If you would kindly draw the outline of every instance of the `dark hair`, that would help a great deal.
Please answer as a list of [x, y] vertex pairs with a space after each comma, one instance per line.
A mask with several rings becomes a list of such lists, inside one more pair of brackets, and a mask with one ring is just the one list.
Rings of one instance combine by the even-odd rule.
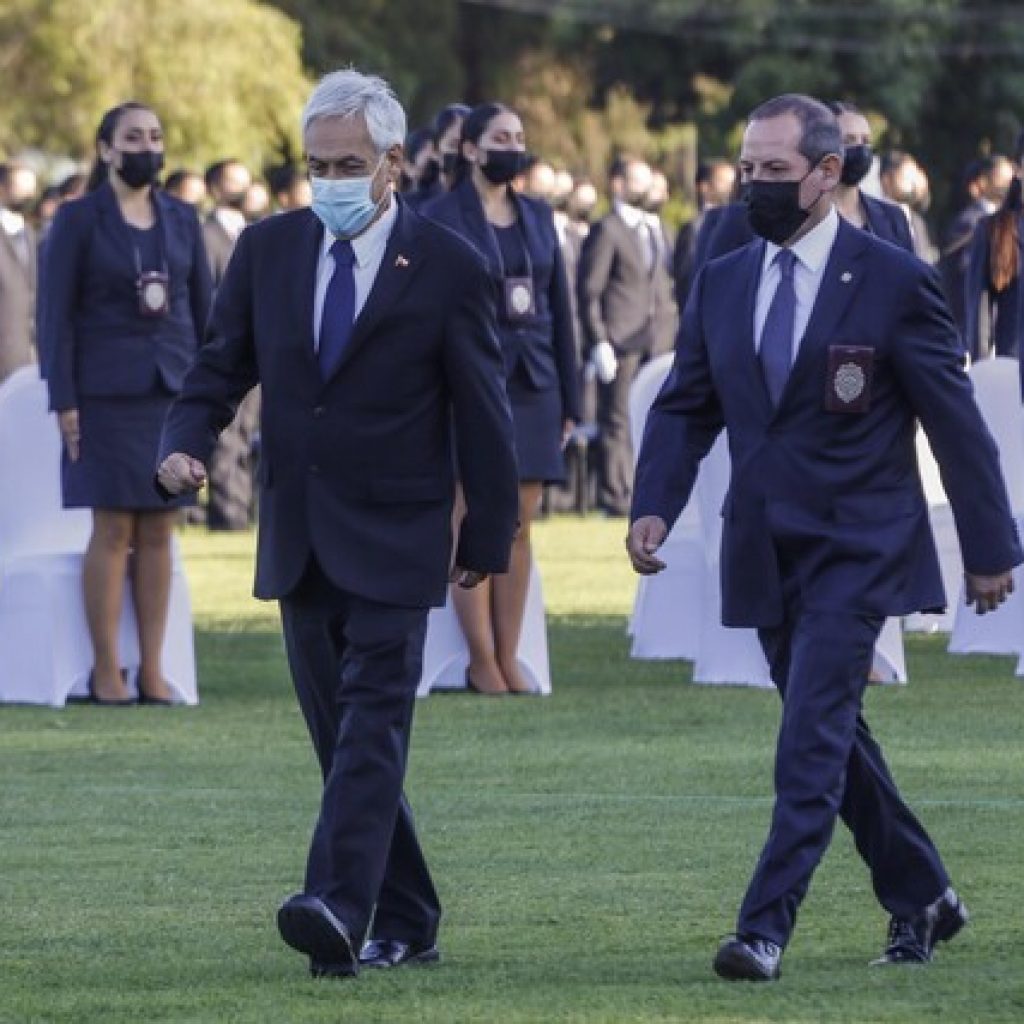
[[993, 291], [1002, 292], [1019, 277], [1021, 268], [1019, 246], [1021, 213], [1024, 208], [1024, 185], [1019, 174], [1013, 180], [1002, 205], [989, 221], [989, 282]]
[[847, 113], [862, 115], [861, 110], [854, 104], [846, 101], [836, 100], [824, 101], [824, 105], [838, 118], [841, 115]]
[[644, 159], [634, 154], [620, 153], [613, 158], [609, 166], [608, 177], [610, 181], [617, 178], [624, 178], [626, 175], [630, 166], [639, 163], [645, 163]]
[[882, 154], [880, 158], [879, 170], [881, 175], [887, 175], [894, 172], [900, 167], [914, 159], [909, 153], [899, 150], [892, 150]]
[[405, 154], [410, 163], [414, 163], [422, 150], [434, 142], [434, 133], [432, 129], [423, 127], [415, 130], [407, 135], [405, 143]]
[[168, 174], [164, 180], [163, 187], [164, 191], [172, 193], [183, 185], [186, 179], [198, 176], [197, 172], [187, 168], [177, 168]]
[[1024, 162], [1024, 131], [1022, 131], [1017, 138], [1014, 150], [1014, 160], [1017, 164], [1019, 168]]
[[833, 154], [842, 157], [844, 150], [841, 131], [835, 115], [827, 105], [811, 97], [800, 94], [784, 94], [762, 103], [750, 115], [748, 123], [776, 118], [787, 114], [792, 115], [800, 122], [802, 130], [798, 151], [808, 160], [812, 167], [818, 164], [825, 156]]
[[113, 146], [113, 138], [122, 115], [131, 110], [139, 110], [153, 112], [149, 106], [137, 101], [128, 101], [108, 110], [103, 116], [96, 131], [94, 143], [96, 151], [96, 157], [90, 172], [86, 186], [86, 190], [91, 192], [108, 180], [109, 176], [109, 165], [100, 159], [98, 149], [101, 141], [109, 146]]
[[470, 165], [464, 154], [463, 149], [465, 142], [469, 141], [477, 144], [495, 117], [503, 113], [512, 113], [511, 108], [497, 102], [489, 102], [474, 107], [465, 117], [462, 124], [453, 187], [461, 183], [469, 175]]
[[222, 179], [227, 168], [231, 166], [244, 166], [240, 160], [232, 157], [222, 159], [208, 166], [204, 174], [204, 178], [207, 188], [218, 187]]
[[83, 186], [88, 190], [88, 180], [84, 174], [80, 172], [74, 172], [63, 179], [57, 186], [59, 194], [63, 198], [67, 198], [82, 190]]
[[289, 192], [304, 175], [296, 165], [290, 163], [286, 163], [269, 169], [267, 173], [267, 183], [270, 193], [274, 196]]
[[445, 107], [436, 115], [432, 127], [433, 137], [436, 144], [449, 129], [454, 124], [465, 119], [471, 112], [471, 108], [464, 103], [454, 103]]

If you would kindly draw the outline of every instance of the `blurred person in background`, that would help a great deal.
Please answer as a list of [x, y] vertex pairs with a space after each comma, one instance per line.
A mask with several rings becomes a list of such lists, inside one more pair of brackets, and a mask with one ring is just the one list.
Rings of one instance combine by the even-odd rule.
[[1024, 132], [1018, 140], [1014, 160], [1014, 176], [1000, 208], [993, 214], [980, 222], [972, 240], [965, 289], [965, 345], [972, 359], [982, 359], [989, 355], [1023, 357], [1024, 353], [1024, 288], [1021, 281], [1024, 264], [1024, 188], [1021, 183], [1024, 172]]
[[548, 161], [533, 157], [530, 161], [523, 177], [523, 186], [522, 190], [527, 196], [551, 205], [556, 190], [556, 173], [554, 167]]
[[85, 198], [61, 205], [53, 224], [45, 254], [44, 314], [40, 316], [51, 408], [57, 413], [64, 445], [61, 474], [64, 506], [93, 510], [93, 529], [84, 560], [83, 581], [86, 616], [94, 654], [88, 694], [96, 704], [132, 703], [120, 657], [118, 637], [125, 579], [130, 574], [139, 635], [139, 700], [169, 704], [172, 694], [162, 674], [161, 658], [169, 600], [172, 531], [177, 508], [193, 502], [188, 496], [166, 505], [152, 486], [162, 421], [197, 351], [210, 305], [210, 277], [199, 224], [192, 209], [156, 187], [164, 156], [164, 137], [157, 113], [140, 103], [126, 103], [105, 113], [96, 132], [96, 160]]
[[672, 257], [675, 241], [672, 231], [661, 214], [670, 199], [670, 185], [666, 174], [658, 169], [653, 169], [650, 187], [643, 203], [650, 227], [650, 238], [655, 251], [655, 259], [664, 273], [658, 272], [655, 276], [655, 307], [654, 342], [650, 355], [654, 357], [669, 352], [673, 349], [678, 322], [677, 308], [672, 285]]
[[406, 202], [414, 209], [419, 209], [426, 203], [445, 193], [445, 189], [441, 179], [441, 167], [434, 143], [433, 131], [429, 128], [421, 128], [409, 133], [406, 142], [403, 172], [403, 187], [401, 191]]
[[433, 124], [433, 130], [435, 149], [440, 164], [441, 184], [446, 192], [454, 186], [459, 156], [459, 149], [463, 123], [470, 111], [470, 107], [462, 103], [453, 103], [443, 108], [437, 115]]
[[310, 182], [307, 175], [295, 164], [287, 163], [272, 168], [268, 173], [268, 184], [277, 212], [284, 212], [309, 207], [312, 199]]
[[886, 153], [881, 158], [879, 168], [880, 183], [885, 197], [903, 208], [909, 222], [915, 255], [927, 263], [932, 264], [937, 263], [938, 251], [932, 242], [925, 215], [931, 203], [930, 186], [926, 173], [914, 157], [909, 153], [899, 150]]
[[[258, 390], [241, 403], [233, 422], [220, 436], [210, 459], [207, 486], [206, 525], [210, 530], [240, 531], [249, 528], [255, 513], [255, 461], [253, 445], [258, 429], [259, 411]], [[246, 203], [253, 180], [246, 165], [233, 157], [214, 162], [206, 171], [205, 182], [213, 207], [203, 224], [203, 233], [214, 289], [218, 288], [224, 276], [238, 238], [247, 225]]]
[[833, 196], [836, 208], [846, 221], [910, 252], [915, 252], [909, 223], [902, 209], [895, 203], [875, 198], [863, 192], [860, 186], [870, 172], [874, 162], [871, 127], [865, 116], [851, 103], [843, 101], [832, 101], [825, 104], [836, 117], [843, 137], [843, 163], [839, 183]]
[[696, 213], [694, 218], [683, 225], [678, 233], [673, 254], [673, 279], [677, 305], [680, 310], [684, 308], [694, 276], [697, 238], [709, 212], [730, 203], [736, 179], [736, 167], [727, 160], [718, 158], [699, 163], [695, 177]]
[[530, 525], [538, 512], [543, 484], [565, 480], [564, 446], [580, 416], [575, 342], [568, 284], [550, 207], [543, 201], [514, 191], [510, 185], [528, 160], [521, 118], [512, 110], [495, 102], [476, 107], [463, 122], [460, 156], [453, 191], [423, 209], [426, 215], [468, 240], [484, 257], [497, 293], [499, 338], [504, 356], [506, 384], [512, 412], [519, 483], [519, 525], [507, 574], [499, 575], [470, 590], [453, 588], [453, 599], [471, 654], [466, 684], [479, 693], [531, 693], [533, 687], [520, 668], [517, 655], [532, 564]]
[[163, 187], [168, 194], [193, 207], [199, 217], [206, 198], [206, 186], [203, 176], [198, 172], [185, 168], [178, 168], [166, 176]]
[[267, 216], [271, 211], [271, 195], [267, 184], [260, 180], [254, 180], [247, 189], [242, 209], [247, 224], [255, 223]]
[[38, 184], [36, 173], [26, 164], [13, 161], [0, 164], [0, 384], [17, 369], [36, 362], [35, 329], [35, 309], [37, 282], [37, 234], [29, 219], [35, 202]]

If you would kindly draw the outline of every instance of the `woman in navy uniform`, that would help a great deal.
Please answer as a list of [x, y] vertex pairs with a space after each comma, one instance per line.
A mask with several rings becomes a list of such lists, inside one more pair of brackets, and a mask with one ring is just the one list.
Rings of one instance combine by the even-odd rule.
[[523, 127], [518, 114], [497, 103], [475, 107], [463, 124], [454, 190], [424, 207], [423, 214], [449, 227], [473, 244], [482, 253], [497, 287], [499, 334], [505, 359], [506, 381], [513, 416], [520, 487], [520, 529], [513, 547], [509, 573], [471, 591], [453, 587], [453, 598], [471, 652], [467, 684], [474, 690], [487, 693], [530, 692], [516, 659], [531, 569], [530, 524], [537, 511], [544, 483], [565, 480], [563, 447], [579, 417], [576, 350], [567, 280], [550, 207], [545, 203], [514, 192], [510, 182], [525, 169], [527, 158]]
[[160, 668], [170, 589], [172, 528], [183, 497], [168, 508], [152, 484], [163, 417], [194, 357], [210, 305], [210, 278], [199, 225], [191, 208], [154, 187], [163, 164], [163, 132], [157, 115], [142, 104], [128, 102], [107, 112], [96, 131], [96, 161], [86, 196], [61, 207], [51, 229], [45, 255], [46, 289], [40, 300], [40, 332], [51, 408], [58, 413], [63, 440], [62, 483], [64, 506], [93, 508], [93, 528], [84, 563], [84, 598], [94, 656], [89, 695], [97, 703], [132, 702], [118, 655], [118, 627], [125, 579], [130, 571], [140, 642], [139, 699], [167, 703], [172, 696]]

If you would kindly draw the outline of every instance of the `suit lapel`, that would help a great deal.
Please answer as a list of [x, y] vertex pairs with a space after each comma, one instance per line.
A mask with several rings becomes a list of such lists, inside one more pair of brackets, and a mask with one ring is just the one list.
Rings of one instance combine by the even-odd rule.
[[868, 241], [867, 232], [850, 225], [840, 218], [837, 237], [827, 261], [820, 287], [794, 363], [779, 401], [777, 412], [784, 409], [790, 396], [799, 389], [801, 382], [814, 364], [814, 352], [832, 338], [863, 278], [863, 269], [859, 260]]
[[331, 377], [335, 376], [346, 364], [364, 343], [382, 317], [390, 311], [421, 265], [421, 256], [416, 246], [414, 221], [416, 217], [396, 196], [393, 200], [398, 204], [397, 217], [368, 297], [353, 326], [353, 332]]
[[319, 375], [319, 370], [314, 341], [314, 310], [318, 264], [323, 241], [324, 230], [319, 218], [309, 209], [302, 211], [297, 231], [296, 260], [296, 273], [289, 276], [290, 283], [289, 306], [298, 328], [296, 335], [305, 362]]

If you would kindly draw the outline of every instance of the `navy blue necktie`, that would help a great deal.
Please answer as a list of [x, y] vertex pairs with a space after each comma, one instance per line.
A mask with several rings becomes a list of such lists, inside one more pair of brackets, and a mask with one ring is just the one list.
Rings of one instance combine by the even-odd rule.
[[355, 313], [355, 280], [353, 268], [355, 257], [351, 241], [338, 239], [329, 248], [335, 262], [335, 268], [326, 292], [320, 325], [318, 357], [322, 378], [326, 381], [336, 368], [351, 337]]
[[778, 405], [791, 368], [796, 302], [794, 283], [795, 256], [790, 249], [779, 249], [774, 260], [780, 271], [780, 279], [768, 311], [762, 331], [759, 350], [759, 356], [764, 378], [773, 406]]

